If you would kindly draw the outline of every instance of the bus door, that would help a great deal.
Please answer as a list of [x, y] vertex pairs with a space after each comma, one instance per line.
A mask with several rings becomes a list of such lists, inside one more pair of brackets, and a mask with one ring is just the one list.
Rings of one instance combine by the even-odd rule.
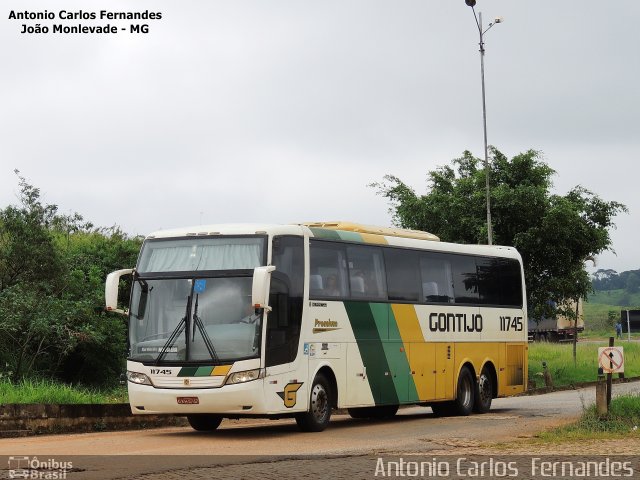
[[306, 380], [308, 376], [308, 366], [300, 352], [300, 334], [302, 317], [304, 269], [303, 238], [294, 236], [274, 237], [273, 246], [273, 264], [277, 267], [271, 276], [269, 303], [271, 310], [266, 316], [264, 364], [266, 369], [266, 375], [264, 380], [267, 409], [272, 412], [295, 410], [305, 410], [309, 387]]

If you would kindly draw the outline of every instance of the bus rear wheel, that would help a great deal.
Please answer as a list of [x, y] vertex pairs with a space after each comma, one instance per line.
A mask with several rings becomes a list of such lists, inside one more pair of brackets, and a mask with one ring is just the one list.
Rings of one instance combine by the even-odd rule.
[[467, 416], [471, 414], [474, 405], [475, 389], [475, 382], [472, 374], [468, 367], [463, 367], [458, 378], [456, 399], [452, 402], [453, 414], [461, 416]]
[[194, 430], [199, 431], [212, 431], [216, 430], [222, 421], [222, 417], [217, 415], [207, 414], [196, 414], [192, 415], [188, 415], [187, 419], [190, 425]]
[[493, 386], [492, 377], [485, 367], [482, 371], [476, 385], [474, 406], [473, 407], [473, 411], [477, 413], [486, 413], [490, 410], [493, 396]]
[[324, 376], [318, 375], [314, 381], [311, 390], [309, 409], [308, 411], [295, 416], [298, 427], [303, 431], [310, 432], [319, 432], [325, 430], [330, 421], [332, 404], [331, 399], [333, 398], [330, 385]]

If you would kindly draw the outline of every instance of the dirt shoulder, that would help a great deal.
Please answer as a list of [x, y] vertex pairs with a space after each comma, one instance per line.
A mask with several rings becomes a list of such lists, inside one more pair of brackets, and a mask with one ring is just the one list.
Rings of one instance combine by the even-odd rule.
[[486, 455], [490, 456], [503, 455], [582, 455], [640, 455], [640, 438], [600, 439], [581, 440], [561, 442], [539, 442], [532, 440], [521, 440], [507, 443], [489, 444], [470, 439], [459, 438], [436, 442], [442, 444], [442, 449], [429, 450], [429, 454], [438, 455], [450, 455], [455, 448], [455, 455]]

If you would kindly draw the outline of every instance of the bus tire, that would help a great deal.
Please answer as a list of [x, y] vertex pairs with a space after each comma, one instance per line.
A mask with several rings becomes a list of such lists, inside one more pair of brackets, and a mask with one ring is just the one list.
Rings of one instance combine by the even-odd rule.
[[330, 385], [323, 375], [318, 375], [313, 382], [310, 396], [309, 411], [296, 415], [295, 419], [298, 426], [302, 431], [309, 432], [319, 432], [324, 430], [328, 425], [330, 420], [331, 414], [332, 403], [331, 399], [333, 398]]
[[493, 396], [493, 386], [492, 377], [486, 368], [483, 368], [477, 383], [476, 382], [475, 397], [473, 411], [477, 413], [486, 413], [490, 410]]
[[207, 414], [195, 414], [187, 416], [187, 420], [192, 428], [197, 431], [212, 431], [216, 430], [222, 421], [222, 417], [217, 415]]
[[475, 383], [473, 376], [468, 367], [463, 367], [460, 372], [457, 383], [456, 398], [453, 402], [453, 414], [461, 416], [467, 416], [471, 414], [474, 405]]

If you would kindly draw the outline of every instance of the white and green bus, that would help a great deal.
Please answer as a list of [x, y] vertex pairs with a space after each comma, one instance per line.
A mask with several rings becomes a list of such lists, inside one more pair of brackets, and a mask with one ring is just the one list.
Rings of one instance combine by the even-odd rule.
[[[259, 417], [274, 418], [294, 417], [302, 431], [322, 431], [328, 425], [333, 408], [346, 409], [355, 418], [394, 416], [400, 405], [429, 405], [437, 415], [465, 415], [489, 411], [493, 398], [522, 393], [527, 385], [527, 327], [524, 276], [520, 254], [511, 247], [449, 244], [426, 232], [381, 228], [341, 222], [294, 225], [217, 225], [156, 232], [145, 239], [135, 269], [119, 270], [108, 275], [105, 292], [107, 309], [129, 315], [128, 390], [132, 413], [184, 415], [195, 430], [215, 430], [223, 418]], [[117, 298], [120, 277], [133, 274], [129, 309], [119, 309]]]

